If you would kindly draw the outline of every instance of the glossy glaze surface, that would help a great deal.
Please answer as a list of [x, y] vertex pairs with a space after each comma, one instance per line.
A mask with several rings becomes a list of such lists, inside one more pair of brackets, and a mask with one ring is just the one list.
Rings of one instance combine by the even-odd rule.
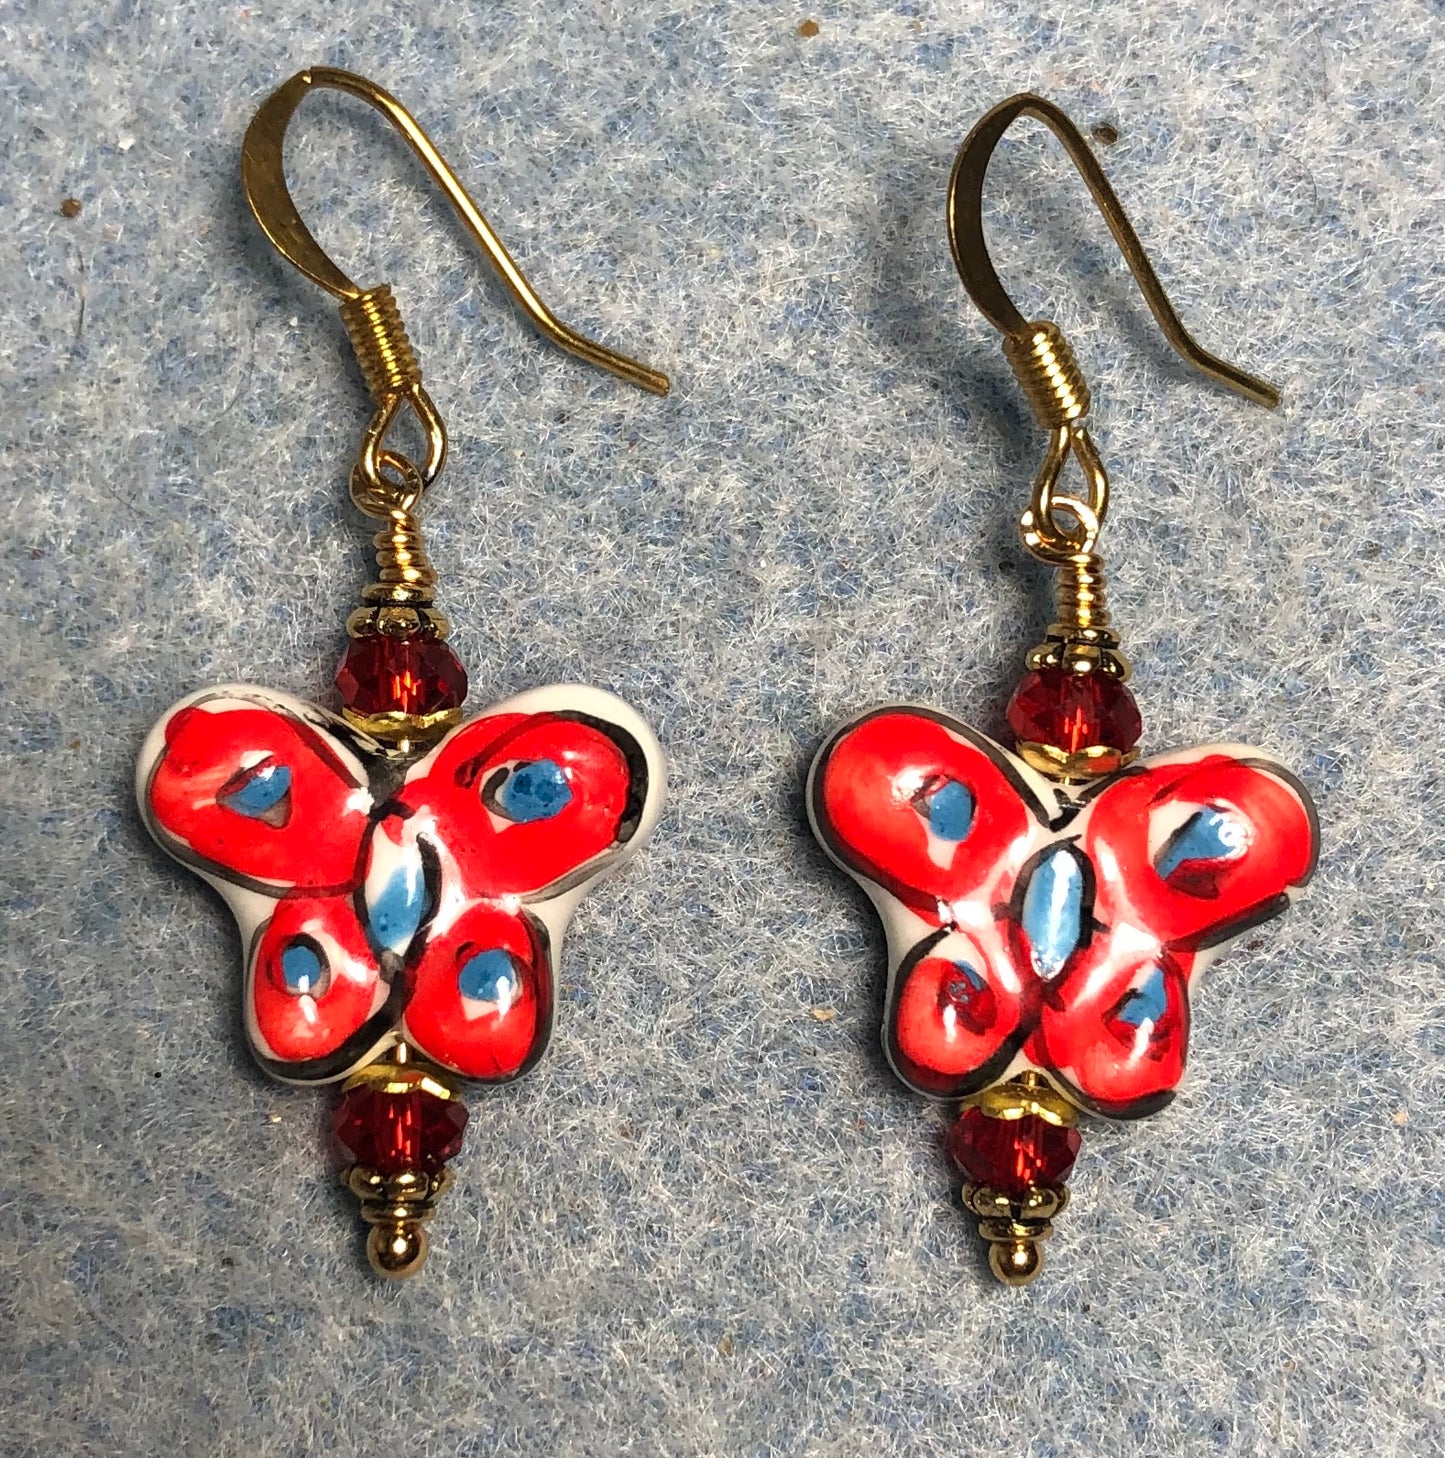
[[527, 693], [454, 730], [404, 774], [340, 719], [286, 695], [226, 686], [192, 695], [164, 715], [141, 752], [137, 785], [142, 815], [161, 846], [218, 888], [237, 917], [247, 951], [245, 1013], [252, 1048], [266, 1069], [292, 1082], [324, 1082], [344, 1076], [402, 1036], [438, 1063], [466, 1077], [495, 1081], [514, 1077], [532, 1064], [545, 1047], [552, 1019], [555, 956], [571, 911], [585, 889], [635, 850], [657, 819], [663, 791], [663, 762], [657, 742], [636, 714], [608, 694], [568, 685]]
[[1157, 757], [1073, 793], [1057, 788], [999, 745], [945, 715], [914, 708], [887, 708], [860, 717], [827, 742], [814, 763], [808, 795], [813, 827], [826, 848], [870, 893], [888, 933], [890, 972], [883, 1038], [893, 1067], [917, 1091], [940, 1098], [964, 1097], [1027, 1068], [1038, 1069], [1080, 1106], [1121, 1118], [1148, 1114], [1169, 1100], [1184, 1071], [1189, 1035], [1191, 983], [1230, 940], [1283, 910], [1314, 869], [1318, 837], [1314, 808], [1299, 781], [1267, 757], [1241, 746], [1203, 747]]

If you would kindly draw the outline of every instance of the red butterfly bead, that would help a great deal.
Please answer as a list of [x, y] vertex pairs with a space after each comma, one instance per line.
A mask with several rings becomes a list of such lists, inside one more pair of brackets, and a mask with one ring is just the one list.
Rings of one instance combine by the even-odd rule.
[[141, 750], [137, 794], [146, 823], [162, 847], [218, 888], [237, 918], [245, 949], [245, 1021], [254, 1053], [269, 1071], [292, 1082], [317, 1083], [340, 1079], [403, 1038], [437, 1063], [465, 1077], [495, 1081], [517, 1077], [540, 1057], [550, 1033], [554, 996], [554, 957], [571, 912], [585, 889], [631, 854], [651, 830], [660, 810], [665, 772], [660, 747], [639, 716], [611, 695], [570, 685], [528, 692], [451, 731], [423, 759], [402, 767], [338, 717], [282, 694], [246, 687], [213, 688], [188, 697], [165, 714]]
[[1192, 983], [1229, 941], [1282, 910], [1312, 875], [1319, 847], [1316, 814], [1304, 786], [1273, 760], [1241, 746], [1204, 747], [1156, 757], [1074, 791], [1058, 788], [997, 744], [944, 714], [890, 707], [864, 715], [841, 730], [819, 752], [809, 782], [810, 817], [824, 846], [867, 890], [886, 926], [890, 966], [883, 1041], [896, 1072], [916, 1091], [939, 1098], [966, 1097], [1027, 1069], [1040, 1070], [1081, 1106], [1115, 1117], [1139, 1117], [1168, 1103], [1185, 1069]]

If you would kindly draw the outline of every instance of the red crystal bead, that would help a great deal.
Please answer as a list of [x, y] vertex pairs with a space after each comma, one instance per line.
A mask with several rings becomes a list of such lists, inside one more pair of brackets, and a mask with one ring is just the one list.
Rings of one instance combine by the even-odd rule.
[[1018, 684], [1006, 711], [1007, 722], [1018, 740], [1052, 746], [1071, 754], [1095, 746], [1106, 746], [1122, 752], [1134, 748], [1142, 734], [1142, 719], [1134, 696], [1121, 680], [1101, 671], [1079, 674], [1057, 666], [1028, 671]]
[[332, 1126], [336, 1139], [350, 1160], [386, 1175], [410, 1170], [434, 1173], [459, 1152], [469, 1113], [459, 1098], [444, 1099], [418, 1086], [396, 1093], [360, 1084], [344, 1093], [332, 1115]]
[[955, 1163], [973, 1182], [1002, 1192], [1012, 1198], [1021, 1198], [1031, 1187], [1061, 1185], [1072, 1169], [1082, 1140], [1077, 1127], [1062, 1127], [1032, 1114], [1010, 1119], [994, 1117], [977, 1108], [965, 1109], [949, 1134], [948, 1146]]
[[462, 706], [467, 692], [467, 673], [453, 649], [441, 638], [417, 636], [399, 638], [377, 633], [350, 640], [334, 678], [344, 708], [365, 717], [395, 712], [419, 717]]

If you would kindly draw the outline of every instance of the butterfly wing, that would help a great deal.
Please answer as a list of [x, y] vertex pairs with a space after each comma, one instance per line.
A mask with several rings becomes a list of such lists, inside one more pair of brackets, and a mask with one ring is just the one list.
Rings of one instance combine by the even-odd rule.
[[1010, 884], [1033, 849], [1035, 832], [1052, 807], [1049, 794], [1020, 762], [984, 736], [941, 713], [906, 706], [872, 711], [842, 729], [819, 751], [810, 777], [809, 798], [814, 827], [827, 850], [866, 887], [876, 886], [921, 918], [936, 925], [950, 921], [954, 905], [992, 898], [1002, 884]]
[[319, 1083], [341, 1078], [366, 1062], [393, 1038], [410, 985], [402, 961], [377, 947], [360, 918], [353, 896], [315, 897], [294, 893], [282, 898], [252, 941], [247, 967], [246, 1026], [255, 1054], [269, 1073], [293, 1083]]
[[377, 949], [361, 926], [352, 897], [364, 856], [373, 803], [357, 739], [340, 720], [286, 695], [248, 687], [227, 686], [202, 691], [185, 698], [162, 717], [141, 750], [136, 786], [142, 818], [162, 848], [220, 890], [236, 918], [246, 950], [245, 1015], [252, 1048], [267, 1070], [294, 1082], [318, 1082], [342, 1076], [386, 1040], [395, 1018]]
[[342, 722], [287, 695], [246, 687], [221, 687], [201, 691], [180, 701], [162, 717], [141, 750], [137, 780], [140, 810], [154, 837], [170, 854], [222, 888], [239, 887], [272, 897], [298, 889], [314, 894], [334, 893], [353, 884], [372, 802], [363, 765], [348, 746]]
[[551, 1032], [554, 995], [553, 943], [545, 923], [533, 914], [509, 910], [495, 902], [480, 900], [472, 902], [444, 932], [428, 941], [416, 968], [416, 990], [405, 1012], [408, 1038], [440, 1063], [469, 1078], [492, 1082], [514, 1079], [533, 1065], [543, 1052]]
[[[576, 686], [558, 686], [523, 694], [455, 730], [410, 772], [395, 797], [383, 809], [372, 860], [388, 857], [432, 884], [421, 936], [407, 956], [415, 978], [403, 1025], [410, 1039], [436, 1061], [467, 1077], [494, 1081], [518, 1076], [540, 1056], [550, 1033], [555, 959], [570, 913], [587, 888], [630, 857], [650, 832], [661, 810], [666, 770], [658, 742], [637, 714], [612, 695]], [[368, 906], [396, 875], [367, 871]]]
[[1190, 982], [1240, 934], [1281, 912], [1311, 877], [1318, 854], [1318, 824], [1308, 793], [1285, 769], [1254, 750], [1230, 746], [1201, 748], [1152, 760], [1111, 781], [1085, 806], [1070, 831], [1094, 875], [1090, 930], [1079, 951], [1046, 990], [1030, 1055], [1068, 1081], [1084, 1104], [1116, 1117], [1138, 1117], [1167, 1103], [1182, 1074], [1187, 1053]]
[[1037, 1026], [1024, 1047], [1031, 1064], [1048, 1070], [1078, 1104], [1113, 1118], [1139, 1118], [1157, 1111], [1171, 1101], [1186, 1066], [1190, 1020], [1189, 984], [1196, 960], [1187, 953], [1166, 950], [1150, 940], [1101, 928], [1072, 960], [1059, 979], [1043, 988]]
[[1052, 793], [1027, 767], [985, 737], [947, 716], [928, 710], [899, 707], [876, 710], [847, 725], [822, 748], [814, 763], [807, 794], [814, 829], [827, 851], [865, 887], [880, 913], [888, 938], [891, 970], [883, 1039], [894, 1069], [915, 1090], [937, 1097], [959, 1097], [987, 1086], [1007, 1070], [1029, 1025], [1038, 980], [1019, 966], [1009, 940], [1007, 911], [1019, 873], [1047, 837]]

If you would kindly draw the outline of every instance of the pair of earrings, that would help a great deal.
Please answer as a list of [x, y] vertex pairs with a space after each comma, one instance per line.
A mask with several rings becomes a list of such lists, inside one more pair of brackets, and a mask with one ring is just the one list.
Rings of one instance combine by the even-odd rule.
[[[641, 717], [613, 695], [573, 685], [529, 690], [463, 723], [466, 673], [450, 646], [416, 515], [422, 496], [443, 468], [447, 441], [389, 287], [360, 289], [330, 261], [300, 219], [283, 178], [283, 137], [295, 109], [314, 86], [341, 89], [375, 106], [397, 127], [451, 201], [521, 308], [556, 344], [642, 388], [666, 394], [667, 378], [574, 332], [550, 313], [414, 119], [380, 87], [346, 72], [317, 68], [294, 76], [261, 106], [243, 143], [243, 187], [261, 228], [285, 257], [334, 296], [376, 406], [349, 479], [353, 503], [375, 522], [378, 574], [347, 622], [349, 642], [337, 675], [340, 716], [272, 691], [228, 685], [189, 695], [163, 715], [140, 752], [137, 787], [143, 819], [163, 848], [218, 889], [238, 921], [245, 957], [244, 1017], [251, 1047], [267, 1072], [294, 1084], [342, 1083], [333, 1124], [366, 1223], [372, 1268], [392, 1278], [416, 1272], [468, 1118], [458, 1081], [504, 1082], [527, 1072], [545, 1049], [553, 1017], [555, 959], [570, 915], [586, 889], [634, 854], [659, 819], [666, 771], [661, 747]], [[1278, 763], [1242, 746], [1209, 746], [1137, 760], [1142, 724], [1106, 605], [1099, 544], [1109, 482], [1086, 425], [1090, 391], [1058, 325], [1024, 320], [1003, 289], [983, 244], [980, 200], [990, 154], [1013, 120], [1031, 114], [1054, 130], [1087, 183], [1167, 339], [1192, 365], [1248, 398], [1273, 407], [1273, 388], [1202, 350], [1181, 326], [1100, 166], [1066, 116], [1041, 98], [1022, 94], [991, 110], [962, 145], [949, 190], [949, 237], [965, 288], [994, 327], [1049, 444], [1020, 527], [1027, 550], [1057, 571], [1057, 612], [1007, 707], [1014, 752], [942, 712], [904, 706], [872, 710], [841, 728], [817, 754], [806, 790], [811, 823], [828, 853], [866, 888], [886, 927], [889, 971], [883, 1041], [898, 1077], [922, 1095], [964, 1104], [949, 1141], [995, 1275], [1013, 1285], [1034, 1277], [1079, 1146], [1078, 1112], [1133, 1119], [1164, 1107], [1184, 1072], [1193, 981], [1230, 940], [1285, 908], [1315, 866], [1319, 830], [1307, 791]], [[427, 441], [420, 461], [390, 443], [389, 431], [409, 407]], [[1071, 455], [1084, 488], [1060, 484]]]

